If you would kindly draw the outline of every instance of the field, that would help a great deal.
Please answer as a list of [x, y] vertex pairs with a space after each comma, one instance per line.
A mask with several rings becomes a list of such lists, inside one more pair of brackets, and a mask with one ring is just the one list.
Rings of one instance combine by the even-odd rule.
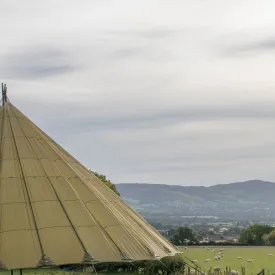
[[[265, 269], [267, 275], [275, 274], [275, 251], [275, 247], [223, 247], [224, 256], [220, 261], [215, 261], [214, 258], [218, 253], [221, 247], [215, 246], [217, 247], [209, 247], [209, 251], [204, 247], [188, 247], [185, 250], [184, 247], [179, 248], [187, 258], [191, 260], [198, 260], [198, 265], [207, 271], [211, 268], [220, 267], [223, 272], [227, 266], [232, 269], [240, 271], [242, 266], [245, 267], [246, 275], [255, 275], [263, 269]], [[34, 270], [24, 270], [22, 275], [68, 275], [72, 274], [79, 275], [89, 275], [89, 273], [79, 272], [65, 272], [60, 270], [48, 269], [37, 270], [33, 269]], [[116, 274], [125, 275], [131, 275], [128, 273], [108, 273], [108, 275]], [[11, 275], [11, 272], [1, 272], [1, 275]], [[20, 275], [19, 270], [15, 270], [13, 275]], [[207, 259], [211, 259], [211, 263], [205, 263], [204, 260]], [[246, 259], [251, 259], [254, 261], [252, 263], [248, 263]], [[242, 260], [238, 260], [237, 257], [242, 257]], [[273, 254], [274, 256], [269, 256], [269, 254]], [[215, 252], [211, 251], [215, 248]]]
[[[275, 247], [223, 247], [224, 251], [224, 256], [220, 261], [215, 261], [214, 258], [218, 253], [221, 247], [212, 247], [208, 250], [206, 250], [206, 247], [188, 247], [187, 249], [181, 248], [185, 256], [192, 260], [198, 260], [198, 264], [205, 269], [208, 270], [212, 267], [219, 267], [223, 270], [225, 270], [226, 266], [230, 267], [232, 269], [239, 270], [240, 272], [242, 265], [246, 270], [246, 274], [256, 274], [264, 268], [271, 270], [267, 273], [275, 274], [275, 251]], [[211, 259], [211, 263], [205, 263], [204, 260], [207, 259]], [[251, 264], [246, 261], [251, 258], [253, 261]], [[238, 260], [237, 257], [242, 257], [242, 260]], [[269, 256], [269, 254], [273, 254], [274, 256]], [[211, 251], [215, 248], [215, 252]]]

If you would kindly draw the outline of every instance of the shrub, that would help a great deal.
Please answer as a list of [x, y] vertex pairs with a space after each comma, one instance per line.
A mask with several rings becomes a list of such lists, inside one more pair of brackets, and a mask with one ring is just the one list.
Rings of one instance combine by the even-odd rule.
[[97, 272], [123, 272], [136, 273], [148, 275], [154, 274], [171, 275], [183, 274], [184, 270], [184, 265], [185, 267], [184, 261], [180, 255], [174, 255], [176, 256], [166, 257], [159, 260], [144, 261], [119, 263], [105, 263], [95, 264], [95, 268]]

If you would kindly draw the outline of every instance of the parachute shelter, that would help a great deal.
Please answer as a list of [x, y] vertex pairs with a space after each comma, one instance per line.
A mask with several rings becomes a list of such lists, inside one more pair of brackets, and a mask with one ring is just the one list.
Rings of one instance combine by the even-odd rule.
[[175, 255], [180, 252], [164, 238], [137, 213], [120, 199], [117, 195], [80, 163], [40, 129], [30, 120], [8, 101], [4, 93], [3, 98], [3, 104], [0, 110], [0, 136], [1, 148], [0, 155], [1, 159], [0, 168], [0, 228], [1, 232], [0, 245], [0, 269], [34, 268], [68, 264], [91, 264], [103, 262], [111, 262], [149, 260]]

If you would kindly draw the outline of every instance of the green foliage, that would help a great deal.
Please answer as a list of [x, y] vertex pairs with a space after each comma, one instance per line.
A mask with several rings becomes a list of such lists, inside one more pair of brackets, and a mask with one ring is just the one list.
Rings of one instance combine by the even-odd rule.
[[267, 236], [269, 237], [269, 241], [271, 245], [275, 245], [275, 230], [274, 230]]
[[268, 234], [264, 234], [263, 237], [263, 241], [265, 245], [275, 245], [275, 230], [272, 231]]
[[197, 239], [195, 234], [191, 228], [187, 227], [179, 227], [176, 232], [176, 233], [170, 240], [173, 244], [178, 245], [185, 244], [187, 240], [192, 243], [195, 242], [197, 242]]
[[231, 228], [230, 228], [226, 231], [223, 232], [224, 237], [225, 236], [240, 235], [240, 233], [241, 233], [243, 229], [238, 226], [236, 226]]
[[177, 234], [177, 230], [173, 228], [171, 229], [169, 229], [168, 232], [168, 237], [172, 237]]
[[249, 226], [249, 227], [241, 232], [240, 237], [240, 242], [243, 243], [250, 245], [263, 245], [266, 240], [266, 236], [265, 235], [270, 233], [272, 232], [274, 228], [268, 225], [265, 225], [256, 224]]
[[176, 255], [171, 257], [166, 257], [159, 260], [144, 261], [140, 261], [131, 263], [124, 262], [114, 263], [105, 263], [95, 264], [95, 268], [97, 272], [117, 272], [121, 273], [125, 272], [133, 274], [134, 273], [149, 275], [155, 274], [172, 275], [183, 274], [185, 265], [184, 261], [180, 255]]
[[264, 244], [266, 245], [270, 245], [269, 236], [269, 234], [264, 234], [262, 238]]
[[106, 176], [96, 172], [94, 172], [90, 170], [94, 175], [98, 178], [107, 186], [114, 192], [119, 196], [120, 196], [120, 194], [117, 189], [115, 185], [109, 180], [107, 180]]
[[[119, 190], [122, 196], [126, 199], [130, 198], [138, 202], [135, 206], [143, 209], [143, 215], [147, 219], [152, 219], [152, 213], [155, 209], [159, 210], [158, 215], [154, 214], [154, 219], [158, 219], [164, 224], [180, 224], [187, 223], [192, 225], [205, 222], [210, 223], [216, 222], [216, 218], [213, 216], [213, 212], [217, 212], [217, 216], [222, 222], [232, 221], [232, 213], [234, 213], [234, 220], [239, 221], [246, 227], [250, 225], [246, 221], [260, 221], [272, 222], [272, 218], [269, 211], [263, 210], [269, 205], [274, 205], [275, 184], [259, 181], [246, 182], [220, 185], [208, 187], [194, 187], [151, 184], [121, 184]], [[193, 209], [196, 209], [195, 213], [203, 212], [202, 217], [195, 214]], [[259, 209], [254, 210], [255, 200]], [[215, 209], [213, 210], [213, 201], [215, 201]], [[230, 205], [230, 207], [223, 207], [226, 205]], [[151, 208], [153, 203], [154, 209]], [[188, 215], [188, 219], [184, 218]]]

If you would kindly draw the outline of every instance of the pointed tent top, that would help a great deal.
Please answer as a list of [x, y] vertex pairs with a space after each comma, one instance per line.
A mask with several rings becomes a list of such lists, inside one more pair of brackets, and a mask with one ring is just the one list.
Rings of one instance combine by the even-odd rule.
[[2, 106], [4, 106], [7, 101], [7, 88], [6, 84], [2, 83]]
[[157, 259], [175, 254], [179, 251], [146, 222], [140, 215], [133, 210], [103, 183], [79, 162], [39, 128], [13, 105], [8, 102], [5, 93], [4, 104], [0, 109], [0, 142], [1, 146], [0, 155], [1, 162], [0, 169], [0, 179], [1, 183], [0, 194], [1, 203], [0, 220], [0, 269], [12, 269], [45, 267], [68, 264], [90, 264], [108, 262], [118, 262], [148, 260]]

